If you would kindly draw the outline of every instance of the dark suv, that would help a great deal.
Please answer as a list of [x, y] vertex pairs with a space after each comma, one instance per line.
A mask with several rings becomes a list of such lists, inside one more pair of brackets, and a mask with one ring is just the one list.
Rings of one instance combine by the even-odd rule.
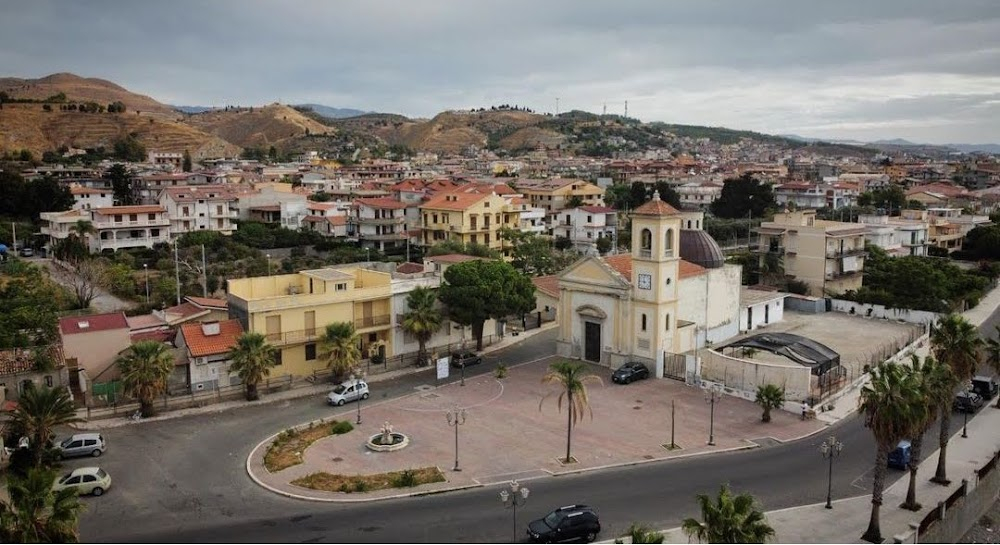
[[974, 376], [971, 381], [972, 386], [969, 391], [975, 392], [985, 400], [983, 401], [989, 400], [996, 396], [1000, 387], [995, 379], [987, 376]]
[[529, 523], [527, 532], [530, 539], [535, 542], [561, 542], [575, 540], [582, 540], [589, 543], [595, 540], [601, 529], [600, 523], [597, 515], [592, 508], [585, 505], [571, 505], [556, 509], [544, 517], [533, 521]]
[[478, 355], [472, 352], [468, 352], [464, 353], [453, 353], [451, 356], [451, 365], [456, 368], [461, 368], [482, 363], [482, 358]]
[[983, 406], [984, 402], [983, 398], [974, 392], [970, 391], [961, 391], [956, 394], [953, 403], [953, 410], [955, 411], [967, 413], [974, 413]]

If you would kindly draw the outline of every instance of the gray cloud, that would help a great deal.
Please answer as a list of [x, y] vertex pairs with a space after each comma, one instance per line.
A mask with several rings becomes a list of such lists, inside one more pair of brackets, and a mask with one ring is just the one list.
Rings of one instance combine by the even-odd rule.
[[794, 132], [829, 138], [906, 138], [931, 142], [999, 140], [995, 89], [1000, 89], [1000, 7], [993, 1], [856, 1], [822, 2], [680, 0], [499, 2], [457, 0], [324, 2], [316, 0], [127, 2], [106, 0], [73, 3], [27, 0], [8, 5], [0, 25], [0, 75], [35, 77], [58, 71], [108, 79], [162, 101], [178, 104], [259, 104], [273, 101], [308, 102], [427, 116], [442, 110], [511, 102], [550, 112], [559, 96], [561, 108], [620, 111], [628, 99], [631, 114], [646, 120], [718, 125], [775, 132]]

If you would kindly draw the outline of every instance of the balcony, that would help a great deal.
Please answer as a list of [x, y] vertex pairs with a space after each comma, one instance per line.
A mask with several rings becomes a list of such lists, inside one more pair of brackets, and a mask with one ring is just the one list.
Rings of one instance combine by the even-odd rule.
[[385, 327], [390, 325], [391, 321], [391, 315], [382, 315], [380, 316], [369, 316], [355, 319], [354, 322], [355, 328], [360, 331], [364, 329]]
[[350, 219], [352, 223], [367, 225], [400, 225], [405, 223], [405, 217], [399, 216], [401, 217], [384, 218], [356, 217]]
[[398, 241], [404, 240], [408, 237], [405, 233], [399, 232], [401, 233], [392, 233], [372, 234], [360, 233], [356, 234], [356, 238], [363, 240], [382, 241]]
[[162, 217], [157, 219], [151, 220], [122, 221], [116, 222], [111, 221], [99, 222], [95, 222], [94, 226], [98, 229], [131, 228], [138, 227], [158, 227], [169, 226], [170, 222], [170, 218]]
[[770, 246], [764, 251], [768, 254], [771, 254], [781, 256], [786, 253], [786, 249], [782, 246]]
[[214, 218], [223, 218], [238, 219], [238, 210], [225, 210], [222, 212], [212, 211], [209, 213], [209, 217]]
[[831, 259], [854, 256], [861, 256], [866, 254], [866, 250], [862, 247], [860, 248], [829, 249], [827, 249], [826, 257]]
[[136, 248], [143, 247], [151, 247], [156, 244], [161, 243], [170, 243], [169, 236], [161, 236], [157, 237], [140, 237], [112, 239], [99, 239], [97, 243], [98, 250], [109, 249]]
[[318, 341], [324, 332], [321, 328], [314, 328], [303, 330], [294, 330], [276, 333], [269, 333], [265, 334], [266, 340], [271, 344], [275, 346], [280, 346], [314, 341]]
[[830, 272], [826, 273], [825, 278], [827, 280], [837, 280], [849, 278], [859, 276], [863, 274], [864, 271], [858, 270], [856, 271], [840, 271]]

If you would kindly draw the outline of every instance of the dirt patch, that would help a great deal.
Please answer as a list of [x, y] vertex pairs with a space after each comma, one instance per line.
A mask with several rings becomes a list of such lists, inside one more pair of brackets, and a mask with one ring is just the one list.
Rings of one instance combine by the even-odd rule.
[[335, 421], [327, 424], [313, 425], [303, 429], [289, 429], [281, 432], [269, 446], [264, 458], [265, 469], [273, 473], [302, 463], [303, 452], [312, 444], [318, 440], [331, 435], [337, 435], [349, 432], [354, 428], [349, 422], [339, 422]]
[[349, 476], [332, 474], [325, 472], [314, 473], [292, 481], [291, 484], [301, 487], [324, 491], [349, 493], [356, 492], [366, 492], [394, 488], [406, 488], [446, 481], [443, 473], [436, 467], [426, 467], [414, 470], [407, 470], [367, 475]]

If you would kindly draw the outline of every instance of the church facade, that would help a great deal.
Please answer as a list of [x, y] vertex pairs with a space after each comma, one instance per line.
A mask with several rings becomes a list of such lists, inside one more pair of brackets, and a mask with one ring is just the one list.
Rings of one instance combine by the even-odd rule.
[[664, 377], [664, 361], [706, 345], [727, 339], [739, 333], [741, 267], [726, 264], [718, 245], [702, 230], [703, 216], [702, 212], [679, 212], [655, 195], [653, 199], [635, 210], [632, 219], [632, 251], [628, 254], [582, 258], [559, 275], [558, 355], [614, 366], [633, 360], [646, 362], [655, 368], [657, 377]]

